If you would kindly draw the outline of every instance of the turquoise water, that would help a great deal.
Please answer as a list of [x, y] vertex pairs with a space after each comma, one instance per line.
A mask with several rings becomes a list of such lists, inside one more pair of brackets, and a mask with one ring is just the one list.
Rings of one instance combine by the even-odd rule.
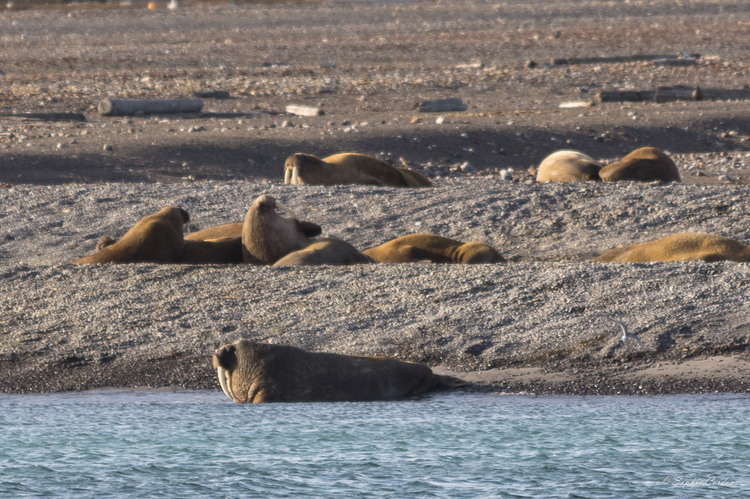
[[639, 397], [542, 397], [481, 394], [441, 394], [399, 402], [367, 403], [235, 405], [219, 392], [190, 392], [100, 391], [70, 394], [0, 396], [0, 496], [5, 497], [433, 497], [572, 497], [750, 497], [750, 395], [719, 395]]

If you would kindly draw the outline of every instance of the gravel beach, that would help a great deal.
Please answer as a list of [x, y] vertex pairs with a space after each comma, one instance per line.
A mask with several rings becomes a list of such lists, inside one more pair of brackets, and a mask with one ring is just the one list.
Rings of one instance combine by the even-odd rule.
[[[421, 362], [476, 384], [473, 389], [531, 393], [638, 394], [693, 392], [746, 392], [750, 387], [750, 263], [691, 263], [601, 264], [589, 261], [608, 249], [684, 232], [708, 232], [750, 243], [750, 99], [666, 102], [606, 102], [582, 108], [560, 109], [562, 101], [593, 101], [598, 91], [675, 85], [731, 90], [740, 97], [750, 81], [750, 4], [738, 1], [676, 3], [656, 0], [646, 5], [604, 2], [334, 2], [270, 5], [185, 5], [174, 11], [130, 7], [5, 10], [0, 16], [0, 190], [0, 393], [26, 393], [118, 387], [220, 388], [209, 358], [217, 347], [241, 337], [345, 354], [385, 355]], [[472, 266], [419, 264], [294, 268], [205, 265], [71, 265], [70, 261], [92, 252], [100, 236], [120, 237], [141, 218], [168, 205], [179, 205], [191, 213], [186, 232], [242, 220], [253, 199], [267, 192], [322, 229], [362, 250], [402, 235], [423, 232], [491, 244], [509, 260], [506, 264]], [[431, 178], [436, 188], [415, 190], [360, 186], [284, 186], [283, 160], [295, 151], [323, 155], [356, 150], [409, 166]], [[536, 183], [532, 171], [549, 152], [571, 147], [609, 163], [646, 144], [668, 151], [677, 164], [684, 183]], [[205, 100], [203, 114], [119, 117], [99, 117], [95, 106], [104, 97], [151, 98], [191, 97], [197, 90], [228, 90], [232, 99]], [[554, 58], [701, 53], [694, 65], [658, 66], [649, 61], [552, 64]], [[412, 108], [417, 101], [460, 97], [469, 107], [461, 112], [421, 113]], [[86, 122], [38, 121], [16, 113], [80, 112]], [[283, 113], [289, 103], [320, 107], [326, 115], [304, 118]], [[622, 320], [645, 344], [618, 343], [621, 331], [606, 315]]]

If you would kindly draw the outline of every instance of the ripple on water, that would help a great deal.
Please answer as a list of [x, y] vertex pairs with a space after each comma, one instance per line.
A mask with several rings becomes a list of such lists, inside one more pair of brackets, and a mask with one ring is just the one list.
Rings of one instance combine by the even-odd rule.
[[101, 495], [141, 497], [311, 497], [615, 497], [625, 495], [698, 497], [733, 496], [748, 488], [747, 469], [750, 397], [743, 395], [709, 395], [641, 397], [539, 397], [480, 394], [443, 394], [402, 401], [366, 403], [237, 405], [215, 392], [100, 391], [72, 394], [0, 396], [0, 495], [74, 497]]

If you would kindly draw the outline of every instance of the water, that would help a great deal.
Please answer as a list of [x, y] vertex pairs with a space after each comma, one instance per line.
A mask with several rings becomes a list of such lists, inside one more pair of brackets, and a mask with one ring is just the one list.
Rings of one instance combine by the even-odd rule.
[[750, 495], [750, 395], [720, 395], [637, 397], [541, 397], [480, 394], [443, 394], [397, 402], [367, 403], [236, 405], [218, 392], [189, 392], [101, 391], [71, 394], [0, 396], [0, 496], [5, 497], [424, 497], [741, 497]]

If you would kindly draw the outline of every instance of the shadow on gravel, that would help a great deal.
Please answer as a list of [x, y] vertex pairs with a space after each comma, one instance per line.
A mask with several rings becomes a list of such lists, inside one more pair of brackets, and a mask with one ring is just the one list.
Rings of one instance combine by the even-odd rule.
[[[335, 137], [303, 135], [295, 130], [273, 135], [221, 138], [222, 146], [212, 142], [210, 137], [201, 138], [203, 143], [185, 143], [186, 139], [179, 137], [171, 144], [164, 139], [154, 145], [123, 146], [112, 153], [96, 153], [71, 156], [33, 152], [5, 152], [0, 173], [0, 183], [58, 184], [80, 182], [173, 182], [208, 179], [221, 180], [282, 180], [284, 159], [293, 153], [302, 152], [323, 156], [346, 151], [370, 154], [391, 153], [389, 157], [396, 161], [400, 158], [416, 163], [432, 162], [439, 165], [449, 166], [469, 161], [479, 169], [508, 168], [525, 168], [538, 165], [544, 157], [559, 149], [575, 149], [597, 158], [616, 159], [640, 147], [654, 146], [674, 154], [714, 152], [749, 149], [739, 141], [748, 126], [743, 120], [728, 120], [693, 123], [688, 129], [672, 127], [615, 126], [596, 129], [581, 126], [579, 130], [560, 131], [505, 125], [463, 125], [460, 130], [447, 126], [438, 130], [429, 130], [413, 127], [398, 129], [379, 127], [363, 128], [358, 134], [337, 132]], [[721, 137], [723, 131], [739, 130], [739, 135]]]

